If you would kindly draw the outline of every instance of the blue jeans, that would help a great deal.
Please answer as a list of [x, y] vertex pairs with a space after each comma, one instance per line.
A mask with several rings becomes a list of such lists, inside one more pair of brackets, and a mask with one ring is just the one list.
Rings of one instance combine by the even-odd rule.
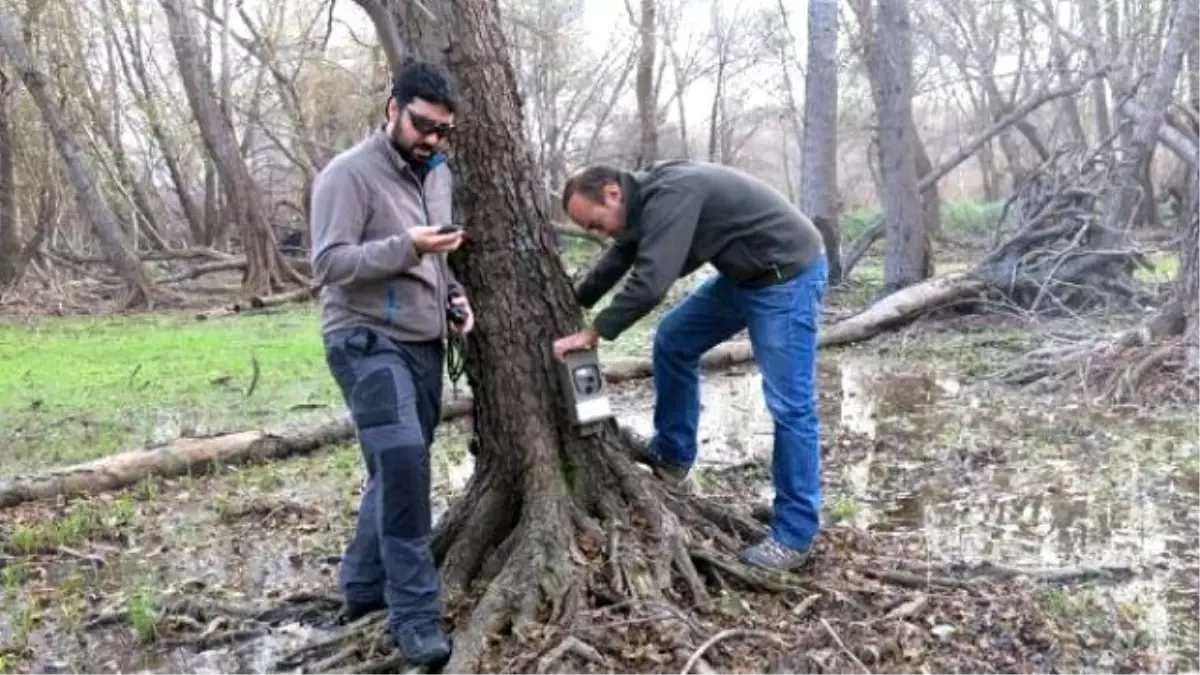
[[766, 406], [774, 422], [772, 475], [775, 491], [772, 536], [790, 548], [807, 549], [818, 531], [821, 502], [819, 427], [815, 389], [817, 332], [827, 281], [827, 263], [823, 254], [801, 273], [784, 283], [760, 288], [740, 287], [721, 274], [705, 281], [665, 315], [658, 326], [653, 347], [653, 377], [656, 396], [654, 450], [663, 462], [689, 468], [696, 460], [699, 413], [699, 361], [705, 352], [747, 327], [752, 347], [762, 378]]
[[325, 337], [326, 358], [356, 424], [368, 480], [359, 511], [354, 535], [343, 556], [339, 578], [347, 602], [367, 606], [387, 600], [389, 626], [393, 631], [438, 619], [439, 613], [439, 580], [431, 549], [431, 475], [429, 450], [440, 415], [444, 354], [441, 342], [401, 343], [362, 326], [332, 333]]

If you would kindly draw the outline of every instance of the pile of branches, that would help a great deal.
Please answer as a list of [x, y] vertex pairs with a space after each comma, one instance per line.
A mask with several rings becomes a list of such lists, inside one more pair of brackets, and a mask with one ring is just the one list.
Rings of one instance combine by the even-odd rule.
[[1115, 231], [1102, 222], [1108, 199], [1116, 190], [1117, 160], [1110, 148], [1115, 135], [1093, 148], [1078, 146], [1063, 147], [1028, 175], [1004, 205], [996, 245], [973, 272], [1002, 294], [1007, 302], [1032, 315], [1076, 315], [1100, 311], [1112, 312], [1141, 309], [1154, 300], [1149, 293], [1137, 287], [1132, 275], [1136, 266], [1150, 267], [1146, 257], [1132, 246], [1125, 231]]
[[[1118, 331], [1087, 332], [1051, 336], [1049, 344], [1028, 353], [1024, 361], [1000, 375], [1007, 383], [1028, 386], [1035, 384], [1046, 391], [1080, 387], [1086, 398], [1106, 404], [1132, 404], [1143, 401], [1189, 404], [1200, 397], [1200, 323], [1196, 322], [1200, 301], [1200, 257], [1200, 172], [1193, 171], [1190, 179], [1188, 205], [1182, 211], [1187, 226], [1182, 239], [1180, 269], [1165, 298], [1157, 300], [1158, 310], [1134, 327]], [[1092, 281], [1106, 288], [1131, 288], [1128, 283], [1109, 271], [1110, 278]]]

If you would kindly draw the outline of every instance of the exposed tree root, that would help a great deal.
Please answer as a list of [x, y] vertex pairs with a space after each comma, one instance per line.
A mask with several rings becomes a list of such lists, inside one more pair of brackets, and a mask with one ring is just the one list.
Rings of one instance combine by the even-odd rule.
[[[1059, 627], [1038, 603], [1042, 583], [1067, 584], [1098, 578], [1126, 579], [1132, 570], [1028, 570], [997, 565], [917, 563], [918, 557], [861, 533], [832, 527], [818, 540], [813, 563], [796, 573], [772, 573], [739, 563], [735, 552], [766, 532], [762, 524], [748, 514], [664, 484], [627, 458], [614, 433], [587, 445], [596, 461], [578, 468], [572, 492], [544, 490], [540, 497], [514, 504], [509, 485], [474, 483], [475, 505], [449, 513], [440, 524], [437, 549], [446, 586], [446, 613], [454, 634], [454, 655], [444, 672], [918, 672], [974, 672], [1076, 669], [1090, 657], [1074, 627]], [[191, 594], [173, 594], [159, 604], [156, 624], [159, 645], [201, 650], [255, 638], [280, 624], [300, 621], [329, 627], [339, 599], [311, 593], [294, 594], [273, 605], [228, 603]], [[309, 672], [399, 672], [406, 665], [387, 632], [385, 613], [380, 610], [279, 658], [273, 670]], [[1133, 645], [1117, 649], [1118, 664], [1138, 670], [1148, 667], [1147, 657]], [[124, 605], [95, 617], [89, 629], [126, 620], [129, 612]], [[1132, 628], [1115, 619], [1102, 643], [1115, 644]], [[537, 482], [551, 478], [532, 466], [522, 480]]]
[[[508, 644], [540, 644], [554, 627], [576, 625], [583, 616], [594, 616], [595, 607], [653, 606], [680, 618], [713, 605], [713, 591], [789, 591], [798, 587], [796, 581], [750, 568], [735, 560], [737, 551], [766, 530], [758, 521], [664, 485], [633, 463], [619, 435], [610, 429], [586, 444], [588, 450], [572, 456], [577, 478], [573, 495], [555, 487], [565, 485], [546, 467], [531, 467], [526, 473], [522, 493], [503, 485], [485, 484], [487, 472], [478, 473], [459, 504], [471, 505], [450, 511], [440, 524], [435, 551], [441, 561], [445, 602], [456, 625], [453, 656], [446, 672], [477, 672], [499, 639]], [[382, 611], [358, 620], [337, 637], [307, 646], [279, 660], [276, 668], [319, 672], [395, 665]], [[555, 649], [539, 651], [542, 672], [579, 659], [597, 666], [612, 663], [585, 639], [565, 634], [558, 638]], [[538, 495], [520, 502], [516, 494]]]
[[127, 597], [115, 606], [102, 610], [91, 617], [85, 624], [87, 631], [96, 630], [121, 623], [132, 622], [135, 614], [138, 621], [152, 622], [156, 641], [165, 646], [186, 646], [198, 651], [254, 639], [266, 633], [270, 627], [288, 623], [317, 621], [337, 611], [341, 603], [339, 597], [309, 592], [292, 593], [277, 601], [266, 601], [252, 604], [202, 597], [192, 587], [167, 592], [151, 609]]

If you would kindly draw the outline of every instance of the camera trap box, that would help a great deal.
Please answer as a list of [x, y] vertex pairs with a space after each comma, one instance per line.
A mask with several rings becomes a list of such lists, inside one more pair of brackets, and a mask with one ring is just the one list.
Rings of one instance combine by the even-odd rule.
[[573, 423], [578, 426], [586, 425], [614, 417], [607, 394], [607, 387], [601, 372], [597, 350], [593, 349], [570, 352], [565, 355], [565, 361], [558, 364], [562, 388], [566, 397], [567, 409]]

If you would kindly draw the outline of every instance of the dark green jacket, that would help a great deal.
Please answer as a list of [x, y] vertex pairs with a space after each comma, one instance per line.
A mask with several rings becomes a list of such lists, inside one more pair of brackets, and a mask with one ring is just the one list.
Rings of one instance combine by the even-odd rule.
[[640, 172], [622, 172], [621, 184], [626, 206], [626, 225], [589, 274], [576, 287], [576, 297], [583, 306], [590, 308], [632, 268], [623, 288], [593, 321], [599, 336], [612, 341], [661, 302], [672, 283], [708, 262], [720, 273], [745, 286], [761, 286], [791, 278], [805, 269], [824, 250], [819, 231], [785, 196], [765, 182], [735, 168], [722, 165], [681, 160], [661, 161]]

